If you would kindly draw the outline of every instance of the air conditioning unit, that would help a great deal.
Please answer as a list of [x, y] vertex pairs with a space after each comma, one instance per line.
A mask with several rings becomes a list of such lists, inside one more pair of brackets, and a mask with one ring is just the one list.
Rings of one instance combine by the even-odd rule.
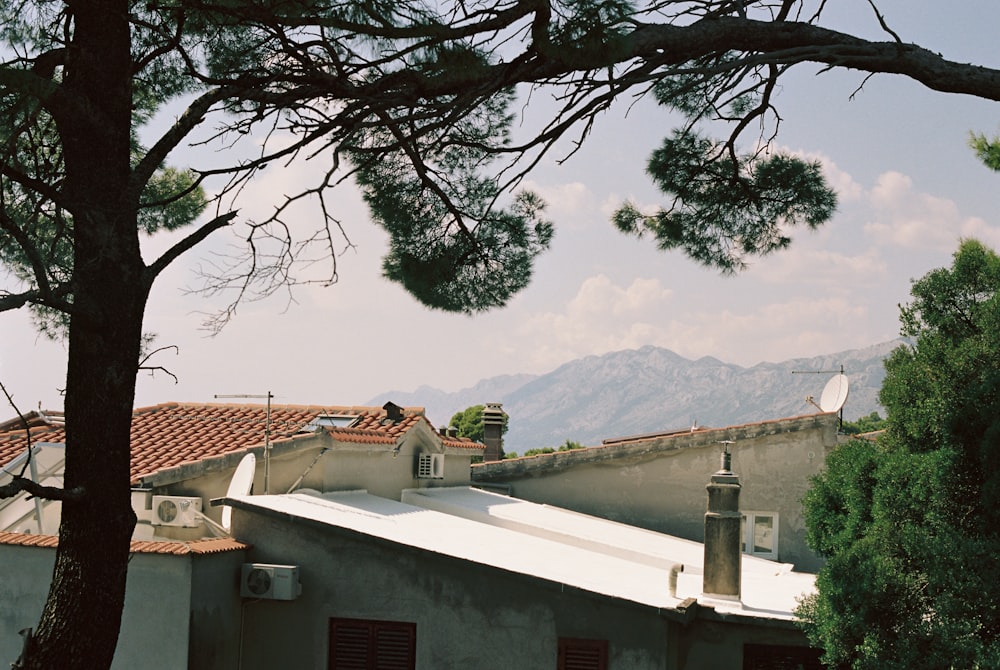
[[202, 501], [200, 497], [171, 496], [164, 496], [154, 495], [152, 498], [151, 523], [155, 526], [186, 527], [197, 527], [201, 525], [201, 517]]
[[436, 453], [426, 453], [418, 455], [417, 470], [417, 478], [426, 479], [440, 479], [444, 477], [444, 454]]
[[298, 576], [298, 566], [255, 563], [246, 563], [242, 565], [241, 586], [240, 593], [242, 597], [249, 598], [279, 600], [293, 600], [301, 594], [301, 587]]

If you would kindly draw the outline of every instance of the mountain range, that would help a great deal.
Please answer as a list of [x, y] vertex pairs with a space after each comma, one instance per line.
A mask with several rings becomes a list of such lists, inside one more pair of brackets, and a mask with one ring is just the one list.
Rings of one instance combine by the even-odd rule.
[[528, 449], [559, 446], [570, 440], [589, 446], [610, 438], [684, 428], [692, 426], [720, 427], [809, 414], [820, 411], [807, 398], [819, 403], [826, 383], [842, 370], [849, 379], [850, 391], [842, 412], [845, 420], [854, 420], [875, 411], [885, 414], [876, 399], [885, 375], [883, 361], [904, 340], [896, 340], [861, 349], [744, 367], [709, 357], [689, 360], [667, 349], [652, 346], [575, 359], [544, 375], [514, 374], [487, 378], [468, 388], [450, 393], [423, 385], [413, 392], [389, 391], [369, 401], [369, 405], [381, 405], [388, 401], [404, 406], [423, 406], [433, 425], [445, 427], [455, 413], [473, 405], [499, 401], [510, 418], [503, 449], [522, 453]]

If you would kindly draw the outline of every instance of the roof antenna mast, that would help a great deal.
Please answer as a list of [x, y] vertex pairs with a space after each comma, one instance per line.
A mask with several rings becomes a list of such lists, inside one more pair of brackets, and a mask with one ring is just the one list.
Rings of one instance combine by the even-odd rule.
[[271, 419], [271, 400], [274, 396], [269, 390], [266, 395], [256, 394], [232, 394], [228, 395], [220, 394], [213, 395], [215, 399], [266, 399], [265, 439], [264, 446], [264, 494], [269, 494], [269, 474]]
[[807, 396], [805, 401], [823, 412], [838, 412], [839, 418], [839, 428], [843, 428], [843, 408], [849, 394], [849, 381], [844, 372], [844, 367], [841, 363], [838, 370], [818, 370], [814, 371], [804, 370], [793, 370], [790, 374], [836, 374], [836, 376], [829, 380], [824, 389], [819, 404], [816, 403], [813, 396]]

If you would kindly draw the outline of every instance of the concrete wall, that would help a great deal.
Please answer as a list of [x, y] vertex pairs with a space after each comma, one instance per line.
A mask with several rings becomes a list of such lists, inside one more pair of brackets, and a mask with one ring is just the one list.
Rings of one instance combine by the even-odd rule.
[[[136, 668], [155, 668], [159, 670], [235, 670], [239, 638], [239, 568], [244, 560], [242, 551], [207, 555], [134, 554], [129, 565], [125, 606], [113, 670], [132, 670]], [[22, 642], [18, 630], [36, 626], [48, 592], [55, 556], [55, 548], [11, 545], [0, 545], [0, 654], [0, 663], [7, 665], [20, 654]]]
[[191, 590], [191, 562], [189, 558], [169, 555], [152, 555], [135, 554], [130, 561], [127, 579], [126, 600], [118, 646], [112, 670], [125, 670], [153, 665], [168, 670], [187, 669], [190, 626]]
[[303, 593], [296, 602], [260, 601], [246, 605], [243, 658], [245, 670], [261, 670], [278, 667], [321, 668], [328, 666], [329, 619], [337, 617], [416, 622], [416, 667], [438, 670], [492, 669], [549, 670], [555, 667], [558, 636], [610, 639], [611, 667], [669, 669], [665, 619], [637, 606], [633, 607], [531, 579], [509, 576], [497, 570], [340, 531], [303, 524], [292, 524], [237, 509], [234, 519], [237, 536], [254, 544], [253, 561], [299, 564]]
[[[375, 495], [399, 500], [403, 489], [445, 486], [464, 486], [470, 483], [471, 456], [481, 454], [478, 450], [442, 446], [438, 437], [426, 424], [418, 423], [408, 433], [397, 452], [389, 443], [368, 444], [338, 443], [325, 432], [310, 437], [276, 442], [273, 446], [269, 463], [268, 489], [271, 494], [285, 493], [292, 488], [309, 488], [325, 492], [364, 489]], [[210, 500], [223, 497], [226, 493], [235, 469], [246, 452], [239, 452], [182, 466], [151, 477], [144, 483], [158, 495], [196, 496], [202, 498], [203, 513], [217, 523], [221, 521], [221, 507], [210, 507]], [[444, 453], [444, 479], [417, 479], [416, 460], [419, 453]], [[193, 529], [157, 527], [156, 536], [179, 540], [196, 540], [206, 535], [203, 527]], [[254, 494], [265, 493], [265, 466], [261, 449], [254, 449], [257, 458], [253, 489]]]
[[244, 552], [227, 552], [222, 554], [192, 556], [190, 626], [187, 669], [192, 670], [238, 670], [239, 650], [241, 631], [242, 600], [240, 596], [241, 565], [247, 560]]
[[821, 470], [828, 452], [836, 445], [837, 417], [833, 413], [805, 417], [662, 437], [473, 466], [473, 481], [478, 485], [496, 486], [521, 499], [554, 505], [698, 541], [703, 541], [706, 485], [711, 474], [720, 468], [721, 441], [732, 441], [732, 470], [739, 476], [742, 487], [740, 503], [741, 510], [779, 513], [778, 560], [795, 564], [797, 570], [816, 571], [822, 563], [805, 544], [805, 526], [800, 502], [809, 485], [809, 478]]
[[292, 523], [277, 517], [236, 509], [233, 524], [238, 537], [253, 544], [252, 561], [299, 565], [302, 594], [296, 601], [249, 601], [245, 607], [243, 659], [244, 670], [261, 670], [278, 667], [327, 668], [330, 618], [351, 618], [416, 623], [416, 668], [439, 670], [507, 670], [552, 670], [556, 664], [559, 637], [598, 638], [609, 641], [609, 667], [624, 670], [737, 670], [742, 667], [742, 646], [746, 641], [802, 645], [805, 638], [789, 626], [769, 627], [689, 619], [675, 611], [664, 611], [568, 588], [549, 582], [411, 548], [306, 521]]
[[56, 550], [49, 548], [8, 545], [0, 545], [0, 632], [0, 666], [6, 667], [18, 657], [22, 648], [23, 641], [17, 632], [26, 628], [33, 628], [37, 625], [51, 580]]

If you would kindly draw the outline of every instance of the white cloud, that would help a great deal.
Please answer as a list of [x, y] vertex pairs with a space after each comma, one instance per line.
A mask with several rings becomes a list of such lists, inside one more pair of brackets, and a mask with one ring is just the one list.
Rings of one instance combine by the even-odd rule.
[[1000, 246], [1000, 228], [977, 217], [963, 216], [958, 205], [952, 200], [916, 191], [910, 177], [894, 171], [881, 174], [868, 196], [875, 210], [874, 214], [876, 218], [865, 225], [865, 232], [877, 244], [888, 245], [911, 249], [933, 250], [949, 253], [955, 249], [960, 238], [975, 237], [994, 247]]
[[809, 249], [793, 243], [790, 249], [775, 254], [755, 264], [751, 272], [756, 277], [770, 284], [806, 284], [825, 287], [829, 291], [845, 285], [868, 285], [884, 279], [889, 273], [888, 266], [877, 250], [870, 248], [857, 255], [849, 255], [823, 249]]
[[524, 320], [511, 337], [525, 351], [530, 353], [534, 370], [547, 370], [575, 358], [650, 345], [661, 346], [693, 359], [708, 355], [743, 365], [751, 365], [764, 360], [776, 361], [869, 345], [879, 337], [889, 338], [892, 334], [873, 334], [864, 330], [869, 307], [855, 296], [813, 298], [799, 297], [734, 309], [730, 301], [716, 310], [706, 309], [695, 297], [689, 306], [678, 304], [678, 296], [655, 279], [637, 279], [627, 286], [617, 285], [604, 274], [586, 279], [564, 310], [538, 313]]
[[538, 313], [529, 317], [517, 327], [515, 335], [532, 352], [537, 366], [555, 366], [575, 357], [642, 346], [657, 338], [658, 327], [652, 322], [667, 310], [674, 294], [671, 290], [663, 287], [658, 279], [637, 278], [625, 287], [616, 285], [604, 274], [587, 278], [563, 311]]
[[543, 185], [533, 181], [525, 181], [523, 185], [525, 189], [532, 191], [540, 195], [547, 205], [546, 213], [549, 218], [563, 224], [572, 224], [581, 218], [590, 215], [595, 209], [595, 197], [593, 193], [585, 184], [577, 181], [553, 185]]

